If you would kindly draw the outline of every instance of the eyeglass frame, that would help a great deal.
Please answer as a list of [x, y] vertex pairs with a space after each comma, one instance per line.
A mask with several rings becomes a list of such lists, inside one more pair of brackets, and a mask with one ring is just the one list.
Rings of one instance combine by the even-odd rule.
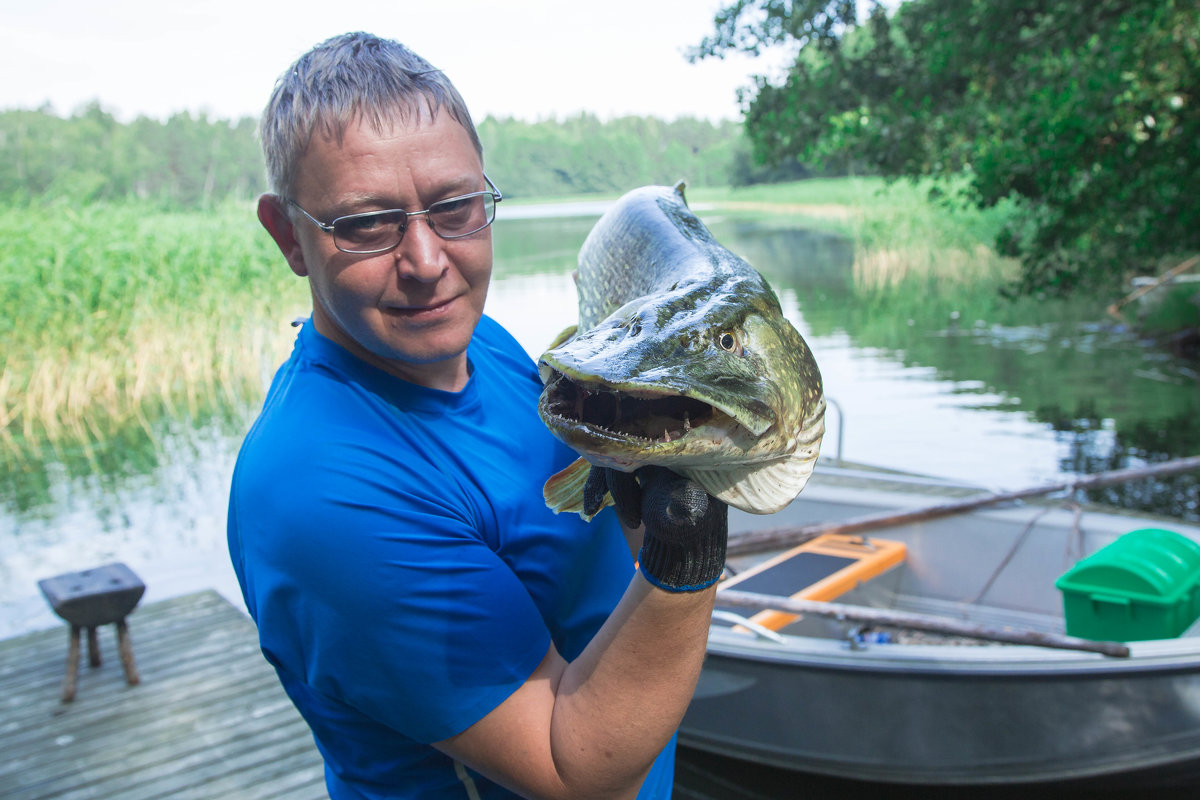
[[[428, 209], [412, 212], [402, 209], [385, 209], [340, 216], [327, 223], [318, 220], [291, 198], [285, 198], [287, 203], [296, 208], [315, 225], [333, 238], [334, 245], [341, 252], [356, 255], [368, 255], [386, 253], [399, 247], [407, 230], [409, 220], [414, 217], [428, 215], [433, 208], [441, 204], [489, 194], [493, 197], [493, 212], [491, 218], [481, 227], [468, 232], [452, 235], [446, 235], [440, 232], [435, 224], [430, 223], [429, 227], [436, 235], [445, 240], [461, 239], [479, 232], [491, 226], [495, 219], [494, 205], [503, 200], [503, 195], [487, 175], [483, 173], [484, 179], [489, 189], [446, 198], [433, 203]], [[343, 220], [353, 219], [399, 212], [404, 214], [405, 227], [400, 231], [398, 240], [388, 247], [374, 250], [348, 250], [340, 246], [334, 231], [337, 223]]]

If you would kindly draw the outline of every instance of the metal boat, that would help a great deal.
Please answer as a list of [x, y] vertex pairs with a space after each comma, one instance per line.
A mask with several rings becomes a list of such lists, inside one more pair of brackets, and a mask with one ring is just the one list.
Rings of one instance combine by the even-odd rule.
[[[1029, 502], [928, 518], [913, 513], [910, 520], [856, 535], [868, 549], [885, 542], [903, 546], [899, 562], [858, 576], [832, 592], [837, 605], [798, 616], [725, 607], [722, 598], [748, 586], [747, 574], [775, 584], [768, 594], [790, 596], [804, 589], [805, 577], [783, 590], [768, 561], [789, 548], [729, 559], [737, 572], [719, 592], [704, 670], [679, 734], [682, 746], [763, 765], [834, 777], [900, 784], [986, 786], [1132, 780], [1136, 783], [1194, 781], [1200, 773], [1200, 624], [1173, 638], [1129, 642], [1126, 656], [976, 638], [858, 620], [836, 610], [858, 609], [946, 621], [950, 626], [1046, 637], [1067, 642], [1063, 596], [1055, 581], [1082, 558], [1138, 528], [1165, 528], [1200, 543], [1200, 526], [1057, 502]], [[980, 490], [935, 480], [822, 465], [798, 501], [767, 519], [730, 512], [731, 532], [769, 525], [800, 527], [921, 508]]]

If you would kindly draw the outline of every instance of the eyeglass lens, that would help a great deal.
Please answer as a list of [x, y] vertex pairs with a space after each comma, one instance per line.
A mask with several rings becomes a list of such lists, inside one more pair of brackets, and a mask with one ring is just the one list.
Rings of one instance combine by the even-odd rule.
[[[370, 252], [386, 250], [399, 244], [409, 223], [409, 214], [401, 210], [391, 210], [337, 218], [332, 224], [336, 247], [349, 252]], [[461, 238], [486, 228], [494, 220], [495, 200], [492, 192], [481, 192], [436, 202], [425, 213], [431, 228], [444, 239]]]

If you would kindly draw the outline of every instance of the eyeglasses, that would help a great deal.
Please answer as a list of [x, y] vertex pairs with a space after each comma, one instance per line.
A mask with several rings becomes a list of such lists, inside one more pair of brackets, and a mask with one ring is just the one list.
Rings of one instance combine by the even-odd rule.
[[412, 218], [424, 215], [432, 230], [443, 239], [451, 240], [465, 237], [487, 228], [495, 219], [495, 204], [503, 199], [502, 194], [484, 173], [484, 179], [490, 190], [471, 193], [438, 201], [425, 210], [413, 212], [394, 209], [354, 214], [336, 218], [329, 223], [319, 221], [291, 199], [287, 201], [324, 232], [332, 234], [335, 246], [342, 252], [357, 254], [374, 254], [390, 251], [399, 245]]

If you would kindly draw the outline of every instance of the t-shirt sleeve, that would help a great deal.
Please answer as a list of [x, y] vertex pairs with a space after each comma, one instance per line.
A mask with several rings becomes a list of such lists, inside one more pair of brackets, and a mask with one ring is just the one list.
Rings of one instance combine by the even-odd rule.
[[[259, 508], [254, 517], [280, 526], [278, 533], [258, 539], [276, 552], [256, 554], [255, 563], [279, 565], [276, 572], [262, 567], [256, 577], [261, 641], [269, 659], [323, 697], [352, 708], [419, 742], [434, 742], [462, 732], [510, 696], [538, 666], [550, 644], [550, 636], [534, 602], [518, 578], [479, 536], [480, 525], [461, 489], [424, 465], [360, 447], [328, 442], [318, 446], [317, 468], [305, 469], [286, 490], [264, 487], [257, 499], [273, 507]], [[251, 547], [256, 537], [243, 533], [243, 547]]]

